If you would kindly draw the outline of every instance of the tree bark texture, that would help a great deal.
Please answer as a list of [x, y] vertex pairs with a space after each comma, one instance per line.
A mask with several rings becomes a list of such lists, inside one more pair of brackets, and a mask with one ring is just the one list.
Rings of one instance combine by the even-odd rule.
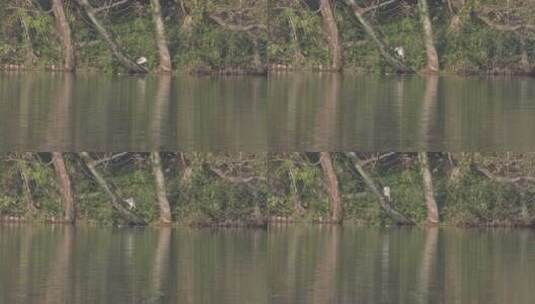
[[342, 208], [340, 195], [339, 190], [339, 185], [338, 178], [335, 171], [330, 152], [320, 152], [320, 164], [325, 176], [326, 187], [329, 194], [331, 205], [331, 220], [334, 222], [340, 222], [342, 219]]
[[320, 0], [320, 11], [323, 19], [324, 27], [328, 42], [331, 53], [331, 69], [335, 71], [341, 70], [343, 66], [343, 53], [338, 28], [335, 17], [331, 2], [331, 0]]
[[76, 66], [75, 57], [75, 53], [72, 40], [72, 35], [71, 28], [66, 17], [64, 7], [64, 0], [52, 0], [52, 10], [56, 21], [56, 25], [62, 41], [62, 45], [64, 64], [63, 69], [66, 71], [71, 72], [75, 70]]
[[425, 201], [427, 212], [426, 223], [431, 224], [437, 224], [439, 221], [439, 216], [437, 204], [434, 195], [434, 188], [433, 184], [431, 171], [429, 165], [428, 155], [427, 152], [419, 152], [418, 157], [420, 165], [420, 169], [423, 181]]
[[161, 9], [160, 0], [151, 0], [151, 4], [153, 19], [155, 26], [156, 42], [158, 50], [159, 58], [159, 64], [158, 71], [161, 72], [168, 73], [172, 71], [171, 57], [169, 52], [166, 34], [164, 25], [161, 13]]
[[75, 207], [73, 194], [72, 189], [71, 181], [65, 162], [64, 158], [62, 153], [58, 152], [52, 152], [52, 163], [58, 179], [60, 193], [62, 200], [64, 212], [64, 221], [70, 223], [75, 223]]
[[162, 161], [159, 152], [151, 152], [150, 156], [152, 165], [152, 169], [155, 179], [156, 193], [160, 215], [159, 214], [160, 223], [165, 224], [170, 224], [172, 221], [170, 206], [167, 196], [165, 183], [165, 179], [164, 174], [162, 168]]
[[418, 0], [419, 15], [421, 20], [424, 33], [424, 41], [426, 49], [427, 62], [427, 66], [425, 72], [430, 73], [435, 73], [439, 71], [439, 61], [437, 52], [435, 47], [433, 35], [432, 26], [427, 0]]

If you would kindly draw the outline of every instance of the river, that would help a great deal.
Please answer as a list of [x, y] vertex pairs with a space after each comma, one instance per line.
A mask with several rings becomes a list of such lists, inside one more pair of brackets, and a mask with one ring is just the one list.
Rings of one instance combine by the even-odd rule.
[[535, 151], [535, 78], [509, 77], [480, 77], [358, 76], [323, 73], [295, 73], [273, 74], [267, 77], [196, 77], [184, 76], [162, 77], [151, 76], [143, 77], [102, 75], [87, 73], [76, 74], [29, 72], [1, 72], [0, 80], [0, 151], [147, 151], [151, 150], [190, 151], [378, 151]]
[[303, 225], [271, 226], [267, 229], [124, 228], [108, 227], [0, 224], [0, 303], [279, 303], [370, 303], [445, 303], [530, 304], [535, 297], [535, 231], [527, 229], [389, 228], [366, 228], [347, 225], [341, 226]]

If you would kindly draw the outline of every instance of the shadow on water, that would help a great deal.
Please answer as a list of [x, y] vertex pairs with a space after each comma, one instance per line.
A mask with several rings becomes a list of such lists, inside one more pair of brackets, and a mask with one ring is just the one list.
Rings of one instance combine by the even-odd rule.
[[332, 74], [274, 74], [267, 78], [261, 77], [196, 78], [187, 76], [137, 77], [118, 77], [86, 74], [36, 73], [0, 73], [0, 151], [60, 150], [65, 151], [127, 151], [170, 150], [195, 151], [233, 150], [248, 151], [310, 151], [314, 150], [405, 151], [423, 150], [434, 151], [534, 151], [535, 141], [530, 131], [535, 128], [535, 79], [527, 78], [392, 77], [356, 76]]

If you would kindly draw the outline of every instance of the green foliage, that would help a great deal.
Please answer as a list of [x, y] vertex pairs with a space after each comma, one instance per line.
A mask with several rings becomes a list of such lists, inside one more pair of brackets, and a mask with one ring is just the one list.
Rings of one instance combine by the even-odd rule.
[[395, 202], [394, 208], [403, 214], [417, 222], [423, 222], [426, 215], [426, 210], [424, 202], [424, 194], [421, 175], [420, 176], [418, 165], [413, 165], [410, 169], [406, 169], [395, 172], [392, 174], [385, 174], [384, 184], [390, 186], [392, 190], [392, 197], [394, 198]]
[[202, 167], [200, 167], [192, 173], [190, 184], [183, 188], [179, 196], [173, 211], [174, 216], [183, 222], [196, 223], [207, 223], [231, 221], [235, 221], [249, 218], [253, 210], [255, 200], [246, 188], [232, 186], [226, 181], [220, 179], [208, 172]]
[[[329, 52], [325, 37], [319, 33], [323, 33], [322, 18], [314, 12], [303, 8], [286, 8], [276, 11], [272, 18], [269, 43], [268, 48], [268, 59], [272, 63], [312, 65], [325, 64], [329, 64]], [[301, 61], [306, 58], [306, 62]]]
[[[170, 51], [175, 68], [182, 71], [194, 70], [219, 71], [229, 68], [246, 70], [252, 66], [255, 53], [254, 39], [258, 41], [258, 50], [263, 63], [284, 64], [299, 68], [326, 66], [330, 64], [330, 52], [324, 32], [324, 24], [320, 13], [303, 2], [282, 0], [269, 8], [260, 1], [224, 1], [201, 0], [197, 1], [184, 1], [184, 9], [174, 1], [162, 1], [163, 15]], [[531, 31], [500, 31], [484, 23], [471, 13], [485, 5], [493, 5], [497, 11], [503, 9], [501, 1], [467, 1], [465, 5], [450, 11], [442, 1], [430, 1], [430, 11], [436, 44], [442, 69], [446, 71], [468, 73], [513, 73], [519, 70], [520, 55], [522, 51], [521, 39], [525, 40], [526, 50], [531, 61], [535, 59], [535, 34]], [[27, 64], [32, 60], [34, 65], [48, 66], [62, 64], [62, 51], [53, 16], [48, 12], [50, 8], [45, 2], [16, 1], [0, 5], [0, 64]], [[152, 70], [158, 66], [158, 59], [154, 36], [154, 27], [149, 1], [133, 1], [108, 10], [101, 11], [96, 15], [113, 35], [125, 53], [132, 58], [143, 56], [148, 59], [147, 67]], [[367, 13], [366, 18], [391, 49], [398, 46], [405, 47], [405, 62], [416, 71], [425, 66], [426, 58], [421, 24], [414, 1], [400, 1]], [[344, 1], [335, 1], [334, 11], [342, 42], [346, 69], [361, 71], [388, 72], [392, 70], [354, 16]], [[66, 12], [73, 31], [78, 65], [82, 68], [94, 68], [107, 72], [119, 72], [124, 70], [110, 51], [107, 45], [95, 31], [81, 8], [75, 5], [66, 5]], [[245, 32], [232, 30], [215, 22], [210, 17], [214, 12], [237, 24], [267, 20], [267, 30]], [[504, 14], [496, 14], [498, 21], [533, 23], [532, 11], [521, 7], [508, 9]], [[455, 14], [462, 24], [459, 32], [450, 32], [450, 24]], [[95, 7], [106, 6], [109, 1], [92, 1]], [[33, 53], [29, 53], [28, 36]], [[362, 1], [360, 5], [364, 6], [371, 1]]]
[[509, 187], [501, 184], [498, 184], [483, 177], [466, 174], [463, 178], [456, 183], [450, 186], [446, 203], [443, 213], [446, 221], [456, 224], [464, 225], [499, 224], [512, 224], [517, 220], [521, 207], [521, 199], [518, 194]]
[[[326, 220], [330, 213], [330, 204], [325, 185], [325, 177], [314, 155], [296, 153], [272, 156], [266, 176], [266, 158], [261, 155], [230, 155], [195, 153], [187, 155], [187, 169], [180, 168], [175, 153], [162, 154], [167, 184], [167, 194], [175, 221], [188, 224], [243, 223], [253, 219], [257, 210], [266, 216], [282, 216], [304, 221]], [[460, 225], [502, 225], [529, 224], [535, 211], [531, 199], [535, 188], [530, 184], [499, 183], [472, 168], [475, 161], [491, 168], [500, 168], [497, 174], [510, 171], [513, 176], [532, 174], [532, 156], [517, 155], [460, 156], [456, 165], [459, 172], [452, 175], [449, 161], [439, 153], [431, 157], [435, 195], [438, 202], [442, 222]], [[55, 174], [47, 153], [37, 154], [10, 155], [0, 159], [0, 217], [15, 216], [39, 220], [60, 219], [64, 215]], [[388, 161], [367, 165], [366, 169], [379, 187], [390, 186], [394, 209], [418, 223], [425, 221], [426, 210], [419, 164], [413, 154], [402, 154]], [[146, 153], [131, 153], [122, 159], [99, 165], [99, 171], [123, 199], [133, 198], [137, 206], [132, 211], [148, 222], [157, 222], [158, 208], [151, 166]], [[393, 222], [379, 205], [377, 199], [342, 156], [332, 154], [339, 183], [345, 221], [377, 225], [387, 225]], [[67, 157], [75, 198], [78, 220], [105, 223], [120, 222], [119, 215], [113, 208], [110, 199], [76, 158]], [[262, 177], [237, 183], [228, 177], [233, 175]], [[215, 166], [227, 171], [227, 178], [214, 171]], [[33, 205], [30, 209], [27, 186], [30, 190]]]
[[467, 20], [463, 27], [463, 31], [459, 33], [451, 33], [445, 42], [444, 53], [442, 57], [443, 65], [448, 69], [456, 71], [471, 72], [483, 71], [484, 72], [491, 72], [496, 69], [510, 67], [514, 67], [519, 60], [520, 51], [518, 38], [513, 35], [502, 32], [498, 32], [486, 26], [472, 20]]
[[325, 193], [321, 170], [319, 167], [305, 164], [299, 164], [302, 160], [289, 158], [271, 165], [270, 180], [277, 183], [271, 187], [278, 189], [275, 191], [271, 191], [268, 195], [267, 213], [273, 216], [284, 216], [289, 217], [296, 216], [295, 211], [296, 199], [300, 202], [301, 207], [307, 210], [306, 217], [313, 219], [324, 218], [328, 216], [329, 212], [329, 204], [328, 197]]
[[215, 25], [210, 23], [204, 23], [194, 27], [193, 32], [178, 32], [174, 34], [174, 38], [177, 42], [174, 60], [178, 67], [188, 68], [197, 66], [206, 67], [217, 69], [222, 67], [245, 66], [249, 65], [252, 60], [253, 46], [246, 34], [226, 31]]

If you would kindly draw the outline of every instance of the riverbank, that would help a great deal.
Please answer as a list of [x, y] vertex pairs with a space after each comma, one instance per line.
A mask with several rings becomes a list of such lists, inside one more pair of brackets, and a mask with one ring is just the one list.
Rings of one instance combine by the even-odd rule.
[[[165, 74], [178, 75], [185, 74], [195, 76], [264, 76], [270, 74], [299, 73], [337, 73], [351, 75], [368, 75], [371, 73], [377, 75], [399, 74], [390, 72], [379, 72], [375, 70], [367, 70], [361, 67], [345, 68], [340, 71], [334, 71], [326, 66], [321, 65], [303, 66], [296, 66], [281, 64], [270, 64], [263, 67], [257, 68], [236, 66], [224, 67], [209, 67], [204, 65], [187, 67], [183, 70], [176, 70]], [[535, 68], [528, 71], [518, 67], [506, 67], [486, 71], [471, 69], [443, 70], [436, 74], [439, 76], [447, 76], [451, 75], [462, 76], [522, 76], [535, 77]], [[32, 66], [28, 67], [23, 64], [4, 64], [0, 66], [0, 71], [7, 72], [65, 72], [63, 67], [54, 65], [42, 66]], [[90, 68], [81, 68], [76, 72], [85, 73], [97, 73], [110, 74], [109, 71], [88, 67]], [[417, 75], [423, 73], [413, 72], [411, 73], [402, 73], [405, 75]], [[111, 73], [112, 74], [125, 74], [121, 72]], [[160, 74], [156, 71], [150, 74]]]
[[483, 154], [475, 153], [242, 153], [231, 154], [193, 153], [125, 153], [41, 153], [5, 154], [0, 157], [0, 218], [10, 221], [63, 222], [85, 221], [106, 224], [128, 224], [143, 225], [160, 223], [205, 226], [260, 226], [276, 222], [337, 223], [341, 222], [375, 226], [440, 224], [456, 226], [529, 226], [535, 224], [535, 207], [533, 199], [535, 190], [535, 155], [531, 153], [518, 154], [506, 153]]
[[319, 6], [318, 1], [284, 1], [273, 7], [253, 1], [246, 3], [232, 1], [224, 5], [209, 0], [185, 1], [179, 5], [170, 1], [158, 4], [157, 11], [151, 7], [156, 4], [122, 2], [112, 5], [95, 2], [93, 7], [87, 2], [61, 7], [47, 2], [10, 4], [0, 5], [0, 16], [6, 21], [0, 24], [0, 65], [6, 69], [33, 68], [56, 70], [94, 69], [104, 73], [136, 73], [180, 71], [207, 74], [245, 74], [268, 70], [361, 71], [365, 73], [383, 74], [400, 72], [415, 73], [421, 71], [473, 75], [534, 75], [535, 51], [533, 47], [533, 5], [520, 3], [503, 5], [460, 1], [434, 2], [422, 7], [413, 2], [391, 1], [365, 8], [345, 1], [331, 6]]

